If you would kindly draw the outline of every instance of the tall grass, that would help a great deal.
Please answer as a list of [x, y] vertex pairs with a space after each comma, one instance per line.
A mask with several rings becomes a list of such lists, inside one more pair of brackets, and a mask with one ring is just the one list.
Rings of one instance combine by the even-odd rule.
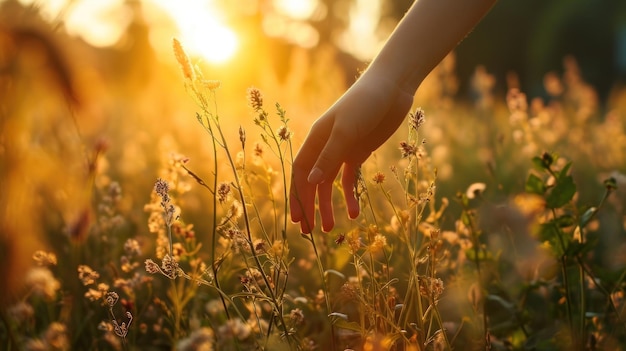
[[[602, 115], [593, 90], [582, 81], [574, 62], [567, 60], [565, 76], [547, 75], [546, 83], [550, 98], [529, 100], [513, 85], [504, 104], [498, 104], [484, 71], [478, 70], [479, 99], [474, 107], [456, 105], [442, 94], [425, 109], [415, 109], [407, 118], [408, 125], [362, 167], [355, 191], [363, 212], [355, 221], [340, 221], [331, 233], [302, 234], [289, 221], [287, 193], [295, 145], [291, 114], [280, 103], [267, 104], [267, 97], [256, 87], [247, 90], [249, 120], [233, 130], [230, 116], [221, 115], [220, 82], [206, 79], [175, 39], [174, 54], [182, 72], [182, 84], [198, 110], [194, 118], [205, 139], [196, 143], [209, 149], [207, 160], [188, 158], [168, 149], [157, 171], [143, 179], [149, 201], [143, 207], [130, 201], [132, 209], [143, 208], [143, 215], [129, 208], [123, 189], [98, 163], [106, 147], [97, 147], [87, 163], [87, 208], [50, 250], [32, 250], [32, 266], [23, 277], [24, 287], [0, 313], [2, 344], [7, 350], [169, 350], [451, 350], [620, 350], [626, 345], [624, 306], [624, 260], [620, 253], [624, 231], [624, 124], [617, 108]], [[209, 199], [196, 206], [192, 202], [197, 198]], [[343, 209], [337, 193], [338, 213]], [[487, 118], [479, 123], [469, 119]]]

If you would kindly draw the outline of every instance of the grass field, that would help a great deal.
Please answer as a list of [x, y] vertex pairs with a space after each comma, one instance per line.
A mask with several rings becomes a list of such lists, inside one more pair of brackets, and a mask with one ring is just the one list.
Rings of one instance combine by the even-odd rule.
[[278, 80], [261, 58], [254, 69], [223, 71], [189, 58], [178, 44], [167, 57], [91, 49], [76, 43], [67, 46], [68, 66], [63, 63], [45, 35], [0, 31], [0, 227], [0, 260], [4, 269], [0, 301], [0, 349], [9, 350], [621, 350], [626, 348], [625, 276], [626, 196], [626, 92], [618, 88], [603, 102], [585, 81], [574, 57], [565, 57], [561, 73], [545, 72], [545, 97], [526, 96], [512, 74], [501, 92], [488, 68], [478, 67], [471, 82], [471, 98], [459, 94], [453, 53], [436, 68], [419, 90], [406, 124], [363, 165], [357, 192], [363, 213], [355, 220], [347, 220], [338, 183], [336, 197], [337, 226], [329, 233], [302, 234], [289, 220], [287, 199], [291, 163], [312, 121], [341, 94], [346, 84], [333, 51], [293, 52], [288, 77]]

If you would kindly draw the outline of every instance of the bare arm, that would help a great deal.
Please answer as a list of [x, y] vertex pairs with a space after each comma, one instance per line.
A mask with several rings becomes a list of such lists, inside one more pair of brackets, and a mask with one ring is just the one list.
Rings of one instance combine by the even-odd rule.
[[356, 171], [369, 155], [390, 137], [403, 121], [412, 104], [414, 93], [428, 73], [455, 47], [492, 7], [496, 0], [418, 0], [411, 7], [394, 31], [381, 51], [364, 73], [350, 89], [314, 123], [303, 145], [294, 160], [290, 198], [291, 217], [293, 221], [300, 222], [302, 232], [310, 233], [314, 226], [316, 192], [318, 197], [323, 231], [330, 231], [334, 225], [334, 215], [332, 207], [332, 182], [343, 165], [342, 185], [350, 218], [356, 218], [360, 210], [353, 193]]

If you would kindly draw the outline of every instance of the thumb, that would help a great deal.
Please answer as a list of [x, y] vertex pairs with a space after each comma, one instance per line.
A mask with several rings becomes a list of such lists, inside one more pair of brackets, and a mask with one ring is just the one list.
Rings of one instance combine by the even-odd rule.
[[334, 170], [338, 170], [344, 162], [346, 154], [351, 144], [350, 138], [347, 133], [338, 133], [337, 130], [333, 130], [327, 142], [320, 153], [311, 171], [308, 176], [308, 182], [312, 184], [319, 184], [329, 180], [330, 177], [334, 177], [337, 171], [333, 172]]

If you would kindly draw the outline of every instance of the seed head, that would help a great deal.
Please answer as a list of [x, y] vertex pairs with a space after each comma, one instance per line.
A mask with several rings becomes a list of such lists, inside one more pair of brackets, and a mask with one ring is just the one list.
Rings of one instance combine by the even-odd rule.
[[416, 131], [418, 130], [420, 126], [424, 123], [425, 119], [424, 111], [420, 108], [419, 108], [413, 113], [409, 113], [409, 118], [408, 120], [410, 128], [411, 128]]
[[280, 126], [277, 132], [278, 135], [281, 141], [285, 141], [289, 140], [292, 134], [286, 126]]
[[385, 174], [381, 172], [376, 172], [372, 179], [376, 184], [382, 184], [385, 180]]
[[259, 112], [263, 107], [263, 97], [260, 91], [255, 87], [250, 87], [247, 91], [248, 98], [249, 104], [254, 110], [255, 112]]
[[147, 259], [145, 262], [145, 268], [148, 273], [153, 274], [158, 273], [160, 270], [160, 268], [157, 263], [156, 263], [151, 259]]
[[190, 81], [193, 81], [195, 77], [193, 69], [191, 63], [180, 42], [175, 38], [173, 40], [173, 49], [175, 57], [179, 64], [182, 71], [184, 78]]
[[418, 149], [415, 145], [411, 143], [407, 143], [406, 141], [402, 141], [401, 143], [400, 141], [400, 149], [402, 154], [402, 158], [405, 158], [413, 156], [418, 154]]

